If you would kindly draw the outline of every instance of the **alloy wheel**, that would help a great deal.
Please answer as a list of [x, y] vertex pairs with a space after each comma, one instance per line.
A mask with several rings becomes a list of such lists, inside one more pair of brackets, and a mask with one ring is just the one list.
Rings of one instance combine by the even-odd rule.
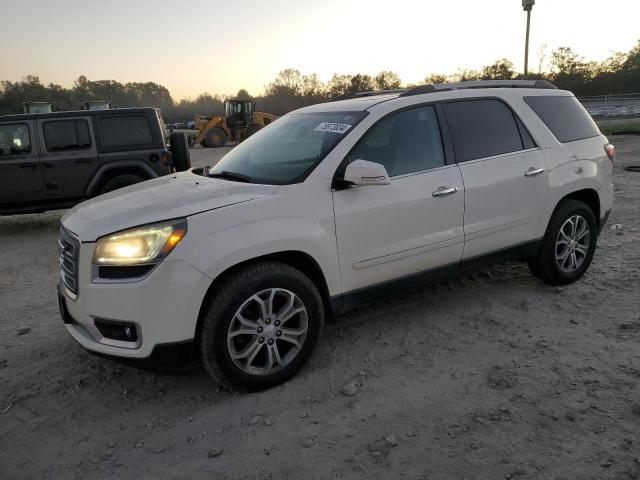
[[244, 372], [253, 375], [270, 375], [280, 370], [292, 362], [300, 352], [306, 338], [308, 329], [308, 320], [307, 311], [301, 299], [293, 292], [280, 288], [271, 288], [256, 293], [242, 303], [235, 313], [229, 325], [227, 336], [227, 347], [233, 363]]
[[573, 215], [564, 222], [557, 236], [555, 249], [557, 265], [562, 272], [571, 274], [580, 268], [584, 262], [588, 254], [591, 240], [589, 226], [587, 220], [580, 215]]

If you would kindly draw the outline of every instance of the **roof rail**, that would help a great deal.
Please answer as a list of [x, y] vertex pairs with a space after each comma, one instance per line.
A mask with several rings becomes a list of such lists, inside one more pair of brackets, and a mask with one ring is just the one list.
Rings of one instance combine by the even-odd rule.
[[406, 92], [406, 89], [389, 89], [387, 90], [372, 91], [356, 92], [350, 92], [339, 95], [328, 100], [330, 102], [350, 99], [357, 98], [374, 96], [390, 94]]
[[555, 85], [548, 81], [544, 80], [479, 80], [477, 81], [466, 81], [450, 83], [434, 84], [421, 85], [407, 90], [399, 95], [403, 97], [435, 92], [462, 89], [489, 88], [526, 88], [549, 89], [558, 89]]

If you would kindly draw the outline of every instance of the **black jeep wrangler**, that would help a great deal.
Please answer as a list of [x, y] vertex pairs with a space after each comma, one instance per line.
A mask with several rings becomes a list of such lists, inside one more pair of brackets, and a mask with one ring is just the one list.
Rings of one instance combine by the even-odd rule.
[[170, 138], [159, 110], [154, 108], [125, 108], [111, 110], [62, 112], [0, 116], [0, 215], [41, 212], [70, 207], [81, 201], [134, 183], [190, 168], [190, 159], [187, 141], [183, 133], [173, 133]]

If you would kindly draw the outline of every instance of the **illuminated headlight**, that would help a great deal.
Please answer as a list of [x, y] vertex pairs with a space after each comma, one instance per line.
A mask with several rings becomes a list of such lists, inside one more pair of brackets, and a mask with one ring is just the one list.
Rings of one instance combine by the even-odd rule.
[[180, 219], [135, 228], [110, 235], [98, 239], [94, 252], [93, 259], [94, 264], [107, 266], [140, 265], [159, 261], [166, 257], [178, 244], [185, 237], [187, 230], [187, 223], [185, 219]]

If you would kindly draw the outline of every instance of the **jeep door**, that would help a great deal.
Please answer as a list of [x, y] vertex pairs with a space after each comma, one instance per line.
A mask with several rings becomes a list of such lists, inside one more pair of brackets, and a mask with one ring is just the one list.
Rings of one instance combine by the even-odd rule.
[[41, 159], [44, 167], [45, 185], [45, 196], [49, 198], [76, 198], [85, 196], [87, 187], [97, 167], [98, 157], [93, 134], [89, 117], [80, 117], [48, 118], [37, 120], [42, 155]]
[[384, 117], [365, 133], [345, 161], [366, 160], [384, 165], [390, 177], [390, 185], [363, 186], [336, 190], [333, 194], [338, 252], [343, 292], [350, 292], [446, 265], [456, 266], [461, 258], [463, 250], [464, 189], [460, 169], [445, 153], [436, 105], [425, 105], [397, 111]]
[[535, 144], [525, 126], [505, 102], [495, 97], [447, 102], [443, 106], [451, 133], [456, 159], [461, 170], [465, 188], [465, 206], [464, 221], [465, 243], [463, 260], [494, 252], [535, 240], [544, 213], [548, 187], [544, 155]]
[[35, 122], [31, 120], [20, 120], [20, 121], [0, 123], [0, 202], [7, 204], [31, 201], [39, 199], [43, 188], [43, 176], [36, 144], [35, 128]]

